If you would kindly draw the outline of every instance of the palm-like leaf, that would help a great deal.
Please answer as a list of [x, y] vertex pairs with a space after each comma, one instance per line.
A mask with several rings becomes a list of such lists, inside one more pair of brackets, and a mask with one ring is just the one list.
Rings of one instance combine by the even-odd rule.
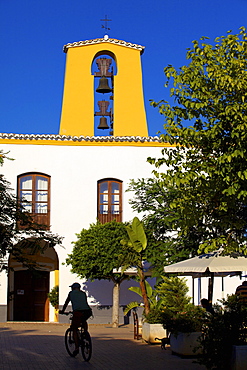
[[137, 252], [141, 252], [142, 250], [146, 249], [147, 244], [147, 240], [143, 225], [141, 221], [136, 217], [133, 220], [131, 225], [126, 227], [129, 238], [134, 248]]
[[126, 315], [130, 310], [140, 306], [141, 304], [139, 302], [135, 301], [131, 302], [126, 306], [126, 307], [124, 311], [124, 315]]

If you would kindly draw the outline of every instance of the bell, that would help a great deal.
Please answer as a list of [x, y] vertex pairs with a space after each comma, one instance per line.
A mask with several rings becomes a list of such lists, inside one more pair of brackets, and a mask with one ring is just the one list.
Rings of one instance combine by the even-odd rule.
[[97, 89], [96, 88], [96, 92], [101, 93], [109, 93], [113, 90], [109, 87], [108, 83], [108, 79], [105, 77], [101, 77], [99, 81], [99, 85]]
[[103, 129], [109, 129], [109, 126], [108, 126], [106, 117], [101, 117], [100, 119], [100, 123], [98, 127], [96, 128], [101, 129], [105, 130]]

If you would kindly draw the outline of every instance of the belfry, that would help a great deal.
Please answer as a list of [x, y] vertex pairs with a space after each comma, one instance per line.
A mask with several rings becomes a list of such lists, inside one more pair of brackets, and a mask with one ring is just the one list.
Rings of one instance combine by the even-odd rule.
[[109, 38], [106, 34], [103, 38], [83, 41], [66, 44], [64, 47], [64, 51], [67, 55], [61, 118], [59, 135], [84, 136], [95, 136], [95, 128], [106, 130], [110, 129], [105, 135], [120, 136], [137, 136], [148, 137], [148, 132], [143, 94], [141, 61], [140, 57], [144, 50], [143, 46]]

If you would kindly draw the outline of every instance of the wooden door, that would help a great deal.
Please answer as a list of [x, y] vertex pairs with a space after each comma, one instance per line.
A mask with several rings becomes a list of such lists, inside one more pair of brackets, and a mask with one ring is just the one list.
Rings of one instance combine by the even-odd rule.
[[48, 291], [49, 293], [49, 272], [43, 271], [38, 271], [33, 273], [28, 270], [24, 270], [20, 271], [14, 271], [14, 321], [49, 321], [49, 302], [47, 296]]

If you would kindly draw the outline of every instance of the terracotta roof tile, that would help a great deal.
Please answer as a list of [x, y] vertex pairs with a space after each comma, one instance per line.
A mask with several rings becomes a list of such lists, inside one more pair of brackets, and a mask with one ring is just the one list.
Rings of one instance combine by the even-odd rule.
[[145, 47], [137, 44], [135, 44], [121, 40], [120, 40], [109, 38], [106, 34], [104, 38], [100, 38], [82, 41], [75, 42], [64, 45], [63, 50], [66, 53], [69, 48], [77, 47], [86, 45], [102, 43], [111, 43], [127, 47], [136, 49], [141, 51], [141, 55], [144, 51]]
[[96, 142], [154, 142], [161, 143], [162, 139], [157, 136], [152, 137], [152, 136], [145, 137], [135, 136], [78, 136], [71, 136], [51, 134], [26, 134], [4, 133], [0, 133], [0, 139], [5, 139], [9, 140], [13, 139], [18, 140], [45, 140], [56, 141], [60, 141], [89, 142], [87, 141]]

